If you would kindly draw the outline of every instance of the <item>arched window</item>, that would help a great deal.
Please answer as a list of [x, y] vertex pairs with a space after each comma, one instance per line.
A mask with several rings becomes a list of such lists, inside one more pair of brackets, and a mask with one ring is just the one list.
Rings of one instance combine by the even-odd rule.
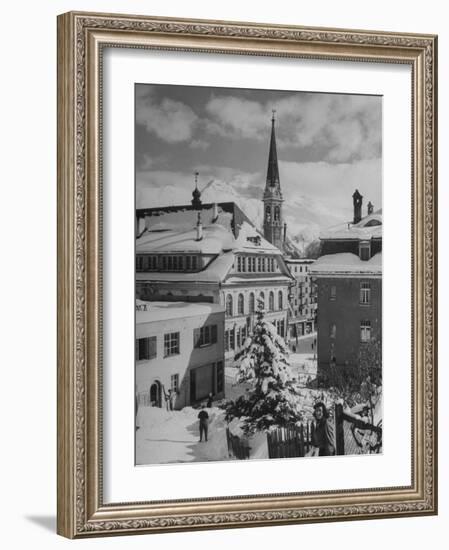
[[249, 313], [254, 313], [255, 309], [255, 296], [253, 292], [251, 292], [249, 296]]
[[231, 293], [226, 296], [226, 315], [228, 316], [232, 316], [233, 314], [233, 301]]
[[281, 290], [279, 291], [278, 292], [278, 304], [279, 310], [282, 310], [283, 308], [283, 294]]
[[268, 204], [268, 206], [266, 206], [265, 215], [266, 213], [266, 221], [271, 221], [271, 208]]
[[260, 309], [265, 309], [265, 297], [264, 292], [260, 292], [259, 296], [259, 300], [260, 304], [258, 304], [258, 307], [262, 308]]
[[238, 313], [239, 315], [243, 315], [244, 313], [244, 297], [242, 293], [241, 292], [238, 296]]
[[274, 210], [274, 217], [275, 221], [279, 221], [280, 217], [280, 210], [279, 206], [276, 206]]
[[273, 311], [274, 309], [274, 292], [272, 291], [270, 291], [269, 296], [269, 311]]

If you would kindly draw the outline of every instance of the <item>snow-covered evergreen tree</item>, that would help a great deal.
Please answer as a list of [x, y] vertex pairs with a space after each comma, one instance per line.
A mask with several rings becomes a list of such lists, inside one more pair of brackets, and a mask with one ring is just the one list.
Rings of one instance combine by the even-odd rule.
[[298, 396], [292, 377], [288, 357], [288, 348], [283, 338], [278, 335], [275, 326], [265, 319], [263, 301], [258, 302], [257, 320], [252, 333], [246, 340], [242, 351], [237, 358], [239, 365], [238, 383], [251, 383], [251, 388], [242, 396], [235, 401], [228, 401], [224, 407], [226, 411], [226, 419], [230, 421], [235, 418], [240, 418], [242, 422], [242, 428], [246, 434], [251, 434], [257, 431], [266, 431], [272, 428], [290, 425], [300, 421], [303, 417], [298, 407]]

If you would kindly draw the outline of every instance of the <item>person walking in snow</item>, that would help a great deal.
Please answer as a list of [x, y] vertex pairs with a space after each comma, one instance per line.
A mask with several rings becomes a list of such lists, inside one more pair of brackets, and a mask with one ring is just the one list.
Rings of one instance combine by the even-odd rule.
[[331, 456], [335, 455], [335, 448], [333, 428], [329, 420], [329, 414], [326, 407], [323, 402], [317, 402], [314, 406], [315, 428], [312, 434], [312, 445], [318, 450], [318, 456]]
[[204, 433], [206, 443], [208, 439], [208, 428], [209, 416], [206, 410], [205, 409], [205, 405], [203, 404], [200, 411], [198, 415], [199, 423], [199, 431], [200, 437], [199, 441], [202, 442], [203, 435]]

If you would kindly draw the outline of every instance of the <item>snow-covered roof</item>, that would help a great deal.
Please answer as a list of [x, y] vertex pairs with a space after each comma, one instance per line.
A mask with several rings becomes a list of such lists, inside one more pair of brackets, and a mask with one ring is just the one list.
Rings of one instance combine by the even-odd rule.
[[382, 252], [376, 254], [368, 260], [361, 260], [359, 256], [352, 253], [346, 252], [321, 256], [310, 268], [311, 275], [340, 275], [345, 274], [354, 275], [359, 274], [366, 275], [370, 274], [375, 275], [381, 275], [382, 271]]
[[218, 304], [204, 303], [176, 302], [166, 302], [158, 301], [152, 302], [136, 300], [136, 324], [140, 324], [150, 322], [169, 320], [210, 314], [224, 312], [224, 307]]
[[136, 248], [136, 254], [153, 253], [172, 253], [181, 252], [186, 253], [219, 254], [223, 251], [233, 250], [235, 252], [255, 252], [264, 254], [282, 254], [279, 249], [267, 241], [245, 217], [239, 217], [238, 232], [235, 227], [237, 216], [225, 210], [221, 206], [217, 206], [218, 217], [213, 218], [213, 207], [200, 210], [202, 229], [202, 239], [197, 241], [197, 231], [198, 211], [192, 209], [182, 208], [176, 211], [160, 209], [150, 217], [149, 228], [137, 239]]
[[375, 212], [361, 219], [357, 224], [347, 223], [337, 225], [324, 230], [320, 234], [320, 240], [332, 240], [336, 239], [349, 240], [368, 240], [374, 238], [382, 238], [382, 209], [380, 209]]

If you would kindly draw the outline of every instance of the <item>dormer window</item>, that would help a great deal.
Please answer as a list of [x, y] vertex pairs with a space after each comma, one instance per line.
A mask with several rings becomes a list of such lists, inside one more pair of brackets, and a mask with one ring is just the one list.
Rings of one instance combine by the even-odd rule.
[[366, 261], [370, 259], [371, 255], [371, 246], [370, 241], [361, 241], [359, 244], [359, 256], [362, 261]]

